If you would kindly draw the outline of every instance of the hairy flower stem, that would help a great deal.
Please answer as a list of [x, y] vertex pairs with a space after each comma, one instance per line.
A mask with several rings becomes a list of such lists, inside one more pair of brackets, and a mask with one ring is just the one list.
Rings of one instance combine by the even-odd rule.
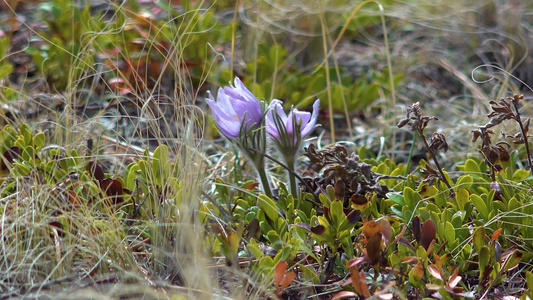
[[529, 169], [531, 170], [533, 166], [531, 155], [529, 148], [528, 141], [528, 136], [525, 129], [522, 121], [521, 120], [521, 116], [518, 107], [518, 102], [516, 101], [512, 101], [514, 107], [516, 112], [516, 117], [515, 119], [519, 125], [522, 137], [525, 147], [527, 155], [529, 165]]
[[255, 167], [259, 176], [260, 180], [262, 184], [264, 194], [270, 198], [272, 198], [272, 192], [270, 187], [270, 183], [266, 171], [264, 160], [265, 159], [261, 158], [256, 161], [253, 162], [256, 163]]
[[285, 157], [285, 161], [287, 165], [287, 173], [289, 180], [289, 182], [291, 193], [295, 198], [298, 198], [298, 185], [296, 181], [296, 177], [294, 176], [295, 166], [295, 161], [294, 157]]
[[422, 129], [417, 129], [417, 133], [421, 138], [426, 148], [429, 152], [434, 162], [436, 167], [438, 170], [440, 174], [441, 180], [445, 183], [448, 188], [450, 192], [450, 197], [454, 197], [455, 193], [449, 182], [448, 182], [440, 165], [438, 162], [436, 155], [429, 145], [422, 131]]

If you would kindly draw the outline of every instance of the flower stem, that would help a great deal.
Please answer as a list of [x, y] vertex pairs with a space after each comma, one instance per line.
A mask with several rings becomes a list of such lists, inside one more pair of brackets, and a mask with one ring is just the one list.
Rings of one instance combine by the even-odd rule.
[[294, 157], [287, 157], [286, 155], [285, 159], [288, 169], [287, 174], [288, 172], [289, 182], [291, 193], [295, 198], [298, 198], [298, 187], [294, 173], [295, 161]]
[[262, 159], [257, 163], [255, 167], [256, 167], [260, 180], [262, 184], [264, 194], [270, 198], [272, 198], [272, 192], [270, 186], [269, 180], [265, 170], [264, 159]]
[[454, 197], [455, 193], [449, 182], [448, 182], [440, 165], [438, 162], [436, 155], [429, 145], [426, 139], [422, 129], [418, 129], [417, 132], [418, 134], [421, 138], [425, 146], [433, 160], [436, 167], [439, 173], [441, 181], [445, 183], [445, 184], [448, 188], [450, 192], [450, 197]]
[[512, 101], [514, 102], [512, 102], [516, 112], [516, 116], [515, 119], [519, 125], [522, 137], [525, 146], [529, 167], [531, 171], [533, 168], [533, 163], [529, 149], [528, 140], [528, 136], [525, 129], [521, 119], [521, 117], [518, 106], [518, 102]]

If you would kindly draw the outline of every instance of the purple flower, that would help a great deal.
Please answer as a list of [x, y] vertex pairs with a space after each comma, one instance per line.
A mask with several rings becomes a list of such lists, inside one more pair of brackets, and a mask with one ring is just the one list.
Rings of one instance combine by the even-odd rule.
[[[266, 128], [268, 133], [279, 142], [285, 138], [281, 135], [287, 135], [284, 137], [292, 137], [292, 139], [287, 139], [287, 141], [293, 141], [292, 143], [296, 142], [298, 138], [303, 138], [309, 134], [316, 124], [319, 108], [320, 100], [316, 100], [313, 105], [313, 110], [312, 114], [304, 111], [300, 111], [295, 108], [287, 116], [283, 109], [282, 101], [275, 99], [270, 103], [266, 119]], [[300, 126], [298, 131], [294, 126]], [[282, 123], [278, 123], [279, 120]]]
[[220, 131], [228, 138], [233, 139], [239, 137], [241, 133], [247, 132], [251, 128], [255, 127], [261, 122], [262, 114], [262, 110], [261, 105], [257, 98], [247, 89], [237, 76], [234, 81], [235, 86], [231, 85], [230, 87], [219, 88], [216, 102], [209, 91], [209, 99], [205, 99], [212, 111], [212, 115]]

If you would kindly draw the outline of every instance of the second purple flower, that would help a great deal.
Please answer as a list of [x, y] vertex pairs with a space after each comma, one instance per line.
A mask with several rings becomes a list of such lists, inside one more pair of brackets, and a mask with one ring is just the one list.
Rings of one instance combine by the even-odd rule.
[[300, 111], [295, 108], [290, 111], [288, 115], [284, 112], [282, 102], [274, 98], [269, 105], [266, 120], [266, 128], [268, 133], [279, 143], [285, 138], [294, 143], [299, 139], [300, 140], [309, 134], [316, 124], [320, 102], [320, 100], [316, 100], [313, 105], [313, 110], [312, 114], [305, 111]]

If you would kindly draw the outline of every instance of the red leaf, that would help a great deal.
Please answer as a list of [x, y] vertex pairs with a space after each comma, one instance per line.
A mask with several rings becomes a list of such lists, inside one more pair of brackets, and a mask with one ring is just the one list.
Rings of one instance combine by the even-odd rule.
[[436, 235], [436, 226], [433, 220], [429, 219], [427, 220], [426, 220], [422, 226], [421, 235], [421, 244], [426, 250], [427, 251], [432, 241], [435, 239]]
[[99, 182], [101, 182], [105, 177], [105, 175], [103, 169], [97, 162], [93, 161], [89, 161], [86, 168], [89, 173]]
[[124, 193], [123, 187], [121, 182], [119, 180], [115, 179], [105, 178], [101, 183], [101, 188], [105, 191], [107, 196], [112, 197], [115, 203], [115, 204], [119, 203]]
[[277, 289], [281, 283], [285, 275], [285, 272], [287, 268], [287, 262], [285, 261], [280, 261], [276, 264], [274, 272], [274, 283]]
[[491, 241], [496, 241], [501, 233], [503, 229], [501, 228], [498, 229], [493, 233], [491, 239], [493, 240]]
[[296, 273], [291, 271], [287, 273], [281, 282], [281, 291], [285, 290], [290, 284], [294, 279], [296, 277]]

